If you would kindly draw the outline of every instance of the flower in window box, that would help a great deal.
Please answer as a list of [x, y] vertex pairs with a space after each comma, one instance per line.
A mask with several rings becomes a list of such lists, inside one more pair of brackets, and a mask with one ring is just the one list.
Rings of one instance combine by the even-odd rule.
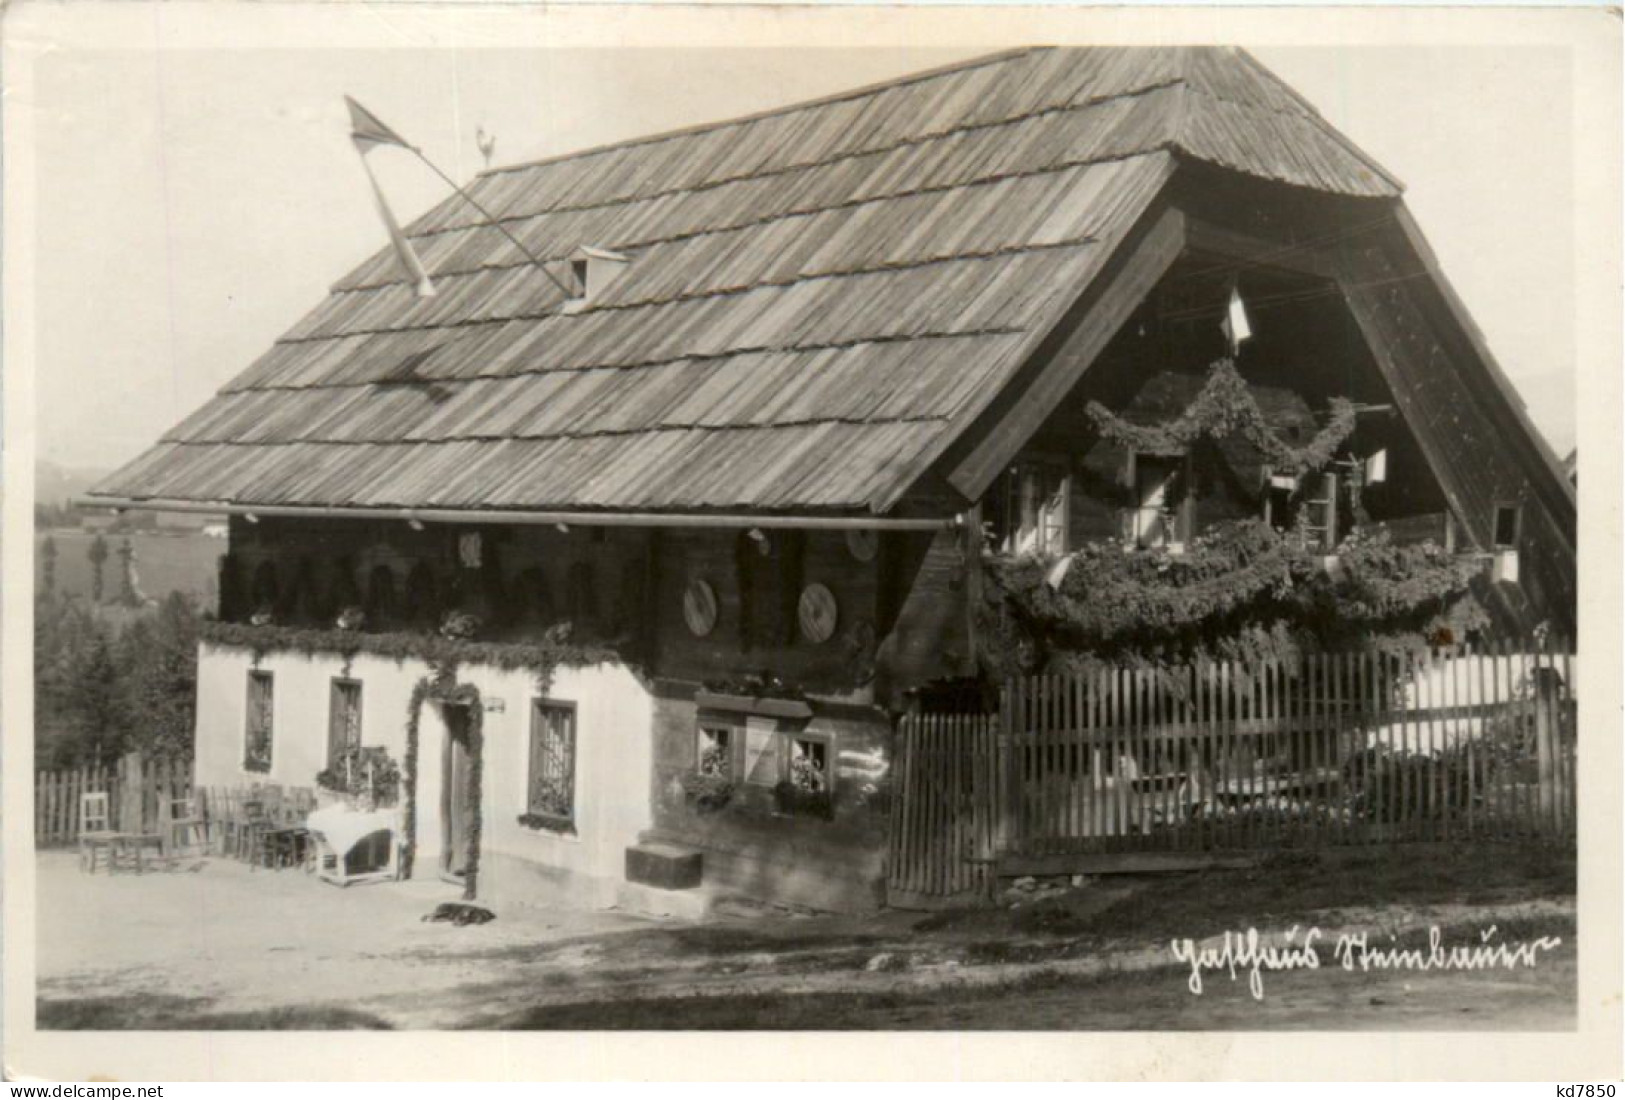
[[537, 778], [532, 788], [531, 801], [531, 811], [541, 815], [557, 818], [569, 818], [572, 810], [572, 791], [566, 779], [556, 777]]
[[790, 769], [790, 782], [799, 790], [809, 792], [821, 792], [826, 789], [827, 783], [822, 760], [815, 756], [810, 748], [798, 742], [793, 748]]
[[262, 607], [251, 615], [250, 621], [251, 625], [260, 626], [264, 626], [271, 625], [274, 621], [274, 616], [272, 610], [268, 607]]
[[365, 611], [360, 607], [352, 605], [344, 608], [337, 617], [335, 625], [340, 631], [359, 631], [364, 627], [366, 619]]
[[727, 778], [731, 776], [731, 759], [728, 743], [709, 743], [700, 754], [698, 769], [700, 775], [708, 777]]
[[440, 634], [448, 639], [461, 640], [471, 639], [479, 631], [480, 621], [476, 616], [465, 612], [453, 611], [446, 615], [440, 627]]
[[706, 813], [719, 811], [729, 804], [735, 792], [734, 783], [724, 774], [708, 774], [702, 773], [683, 776], [683, 786], [686, 797], [693, 803], [697, 812]]
[[833, 819], [834, 814], [833, 799], [827, 790], [813, 790], [801, 787], [791, 780], [784, 780], [772, 789], [779, 813], [790, 815], [821, 818], [827, 820]]

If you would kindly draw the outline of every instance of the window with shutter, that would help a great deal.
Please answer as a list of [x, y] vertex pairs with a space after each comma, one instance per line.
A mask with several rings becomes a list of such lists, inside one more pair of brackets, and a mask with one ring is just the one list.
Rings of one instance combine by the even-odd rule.
[[1068, 547], [1068, 507], [1070, 480], [1065, 467], [1057, 462], [1020, 462], [1000, 477], [989, 494], [987, 517], [993, 529], [994, 542], [1000, 553], [1051, 556], [1067, 553]]

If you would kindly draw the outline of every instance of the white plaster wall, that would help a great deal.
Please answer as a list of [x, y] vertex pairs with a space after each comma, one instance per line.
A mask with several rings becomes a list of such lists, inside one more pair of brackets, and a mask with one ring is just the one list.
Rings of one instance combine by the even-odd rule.
[[[504, 881], [528, 863], [592, 881], [560, 885], [579, 898], [584, 886], [591, 900], [607, 904], [624, 875], [624, 853], [652, 823], [651, 792], [653, 697], [623, 666], [609, 664], [556, 670], [545, 698], [576, 704], [575, 833], [570, 835], [519, 825], [518, 816], [525, 812], [529, 772], [530, 710], [537, 693], [533, 675], [468, 665], [459, 669], [458, 680], [476, 685], [485, 701], [481, 893], [522, 901], [523, 894], [549, 889], [541, 880]], [[426, 711], [423, 726], [423, 789], [439, 791], [440, 743], [444, 727]], [[432, 801], [423, 800], [419, 835], [439, 844], [438, 793]]]
[[[196, 780], [201, 785], [235, 786], [256, 782], [274, 782], [289, 786], [313, 786], [316, 774], [326, 766], [331, 680], [346, 675], [343, 661], [336, 656], [266, 655], [256, 666], [249, 651], [205, 644], [199, 649], [198, 678]], [[403, 758], [406, 708], [414, 684], [427, 670], [421, 662], [409, 661], [399, 665], [389, 660], [359, 654], [350, 665], [348, 676], [362, 682], [363, 744], [385, 747], [397, 761]], [[243, 769], [248, 673], [256, 668], [273, 674], [273, 718], [272, 765], [269, 774]]]
[[[576, 828], [573, 836], [528, 828], [517, 821], [526, 808], [531, 703], [538, 696], [532, 673], [469, 665], [459, 667], [457, 680], [477, 686], [485, 705], [480, 894], [494, 893], [509, 899], [548, 901], [551, 882], [575, 896], [607, 903], [624, 875], [624, 852], [650, 824], [653, 698], [636, 677], [619, 664], [556, 669], [546, 698], [577, 705]], [[242, 768], [248, 673], [255, 665], [248, 651], [205, 644], [199, 652], [197, 782], [203, 785], [243, 785], [257, 781], [310, 787], [325, 761], [331, 679], [347, 673], [338, 656], [266, 655], [256, 667], [275, 675], [272, 771], [251, 774]], [[404, 765], [407, 710], [415, 683], [430, 671], [425, 663], [357, 655], [346, 675], [362, 683], [363, 744], [384, 747]], [[445, 728], [437, 706], [424, 706], [420, 722], [416, 875], [437, 875], [443, 832], [440, 809]]]

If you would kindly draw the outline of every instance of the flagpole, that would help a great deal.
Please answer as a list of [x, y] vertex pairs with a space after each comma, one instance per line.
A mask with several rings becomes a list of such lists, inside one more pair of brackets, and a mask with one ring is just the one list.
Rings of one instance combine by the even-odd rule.
[[[419, 147], [413, 145], [349, 95], [345, 99], [351, 118], [351, 137], [366, 164], [367, 148], [377, 145], [391, 145], [405, 149], [414, 155], [484, 217], [490, 225], [496, 228], [558, 289], [568, 298], [575, 297], [575, 292], [563, 283], [501, 223], [475, 199], [428, 158]], [[406, 240], [394, 226], [386, 207], [385, 217], [399, 250]], [[415, 259], [403, 256], [403, 262], [410, 268], [417, 267]], [[381, 205], [384, 201], [374, 178], [374, 189]], [[408, 245], [404, 251], [411, 253]]]
[[574, 297], [574, 292], [551, 273], [542, 261], [533, 254], [494, 216], [436, 165], [416, 146], [406, 146], [411, 152], [484, 217], [488, 223], [503, 233], [511, 243], [567, 297]]
[[400, 261], [410, 275], [416, 282], [415, 292], [418, 297], [433, 297], [436, 292], [431, 280], [401, 229], [390, 208], [375, 174], [366, 156], [362, 154], [360, 159], [372, 189], [376, 206]]

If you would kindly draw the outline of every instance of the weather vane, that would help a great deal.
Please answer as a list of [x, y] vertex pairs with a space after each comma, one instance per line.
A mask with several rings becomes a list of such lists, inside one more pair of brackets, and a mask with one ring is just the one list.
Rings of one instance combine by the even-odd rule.
[[483, 158], [485, 169], [490, 169], [496, 142], [495, 136], [487, 133], [482, 124], [477, 127], [476, 138], [476, 145]]

